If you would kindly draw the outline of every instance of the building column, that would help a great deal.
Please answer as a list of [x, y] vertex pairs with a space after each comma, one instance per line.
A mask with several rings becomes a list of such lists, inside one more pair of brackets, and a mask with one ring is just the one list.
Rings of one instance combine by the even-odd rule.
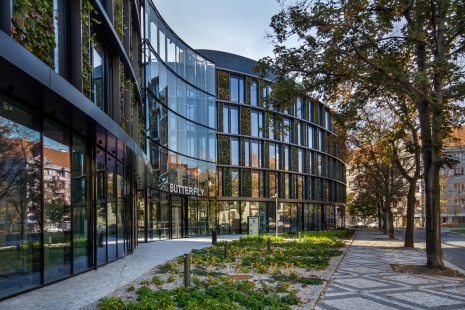
[[4, 32], [8, 35], [11, 36], [12, 23], [11, 21], [13, 14], [13, 4], [12, 0], [3, 0], [1, 1], [0, 2], [0, 30]]

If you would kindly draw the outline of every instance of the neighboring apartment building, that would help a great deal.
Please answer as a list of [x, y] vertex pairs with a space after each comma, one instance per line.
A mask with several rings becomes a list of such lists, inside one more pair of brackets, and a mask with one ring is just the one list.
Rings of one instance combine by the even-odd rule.
[[102, 266], [132, 253], [140, 242], [211, 234], [214, 229], [222, 234], [245, 233], [248, 215], [260, 217], [260, 233], [279, 231], [333, 229], [341, 226], [345, 196], [345, 165], [339, 158], [339, 148], [332, 141], [331, 113], [325, 106], [303, 99], [283, 114], [292, 129], [289, 135], [278, 137], [263, 128], [265, 123], [264, 99], [269, 93], [269, 80], [261, 86], [251, 69], [255, 61], [227, 53], [211, 51], [195, 51], [182, 41], [163, 20], [151, 0], [134, 0], [32, 1], [37, 7], [24, 4], [24, 0], [0, 0], [0, 218], [0, 300]]

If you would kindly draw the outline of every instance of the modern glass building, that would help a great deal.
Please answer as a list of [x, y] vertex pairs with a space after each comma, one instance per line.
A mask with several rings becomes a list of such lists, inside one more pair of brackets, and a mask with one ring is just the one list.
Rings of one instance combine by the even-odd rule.
[[282, 112], [291, 129], [290, 134], [279, 137], [265, 129], [268, 119], [262, 104], [269, 91], [268, 82], [260, 84], [251, 70], [254, 61], [228, 53], [193, 50], [178, 37], [162, 19], [151, 0], [4, 0], [0, 5], [0, 300], [94, 269], [132, 253], [140, 242], [211, 234], [212, 229], [224, 233], [246, 233], [247, 216], [260, 216], [260, 232], [300, 230], [336, 229], [345, 197], [344, 165], [338, 158], [338, 148], [331, 140], [333, 133], [329, 111], [322, 105], [303, 99], [288, 111]]

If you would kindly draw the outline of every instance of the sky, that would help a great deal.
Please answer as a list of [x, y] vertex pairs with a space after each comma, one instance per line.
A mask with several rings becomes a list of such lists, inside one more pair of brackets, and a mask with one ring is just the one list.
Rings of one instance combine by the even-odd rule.
[[272, 56], [272, 46], [269, 39], [264, 38], [267, 30], [272, 31], [269, 26], [272, 16], [279, 12], [280, 7], [276, 0], [152, 0], [163, 18], [174, 32], [186, 43], [194, 49], [207, 49], [223, 51], [239, 55], [256, 60], [266, 56]]

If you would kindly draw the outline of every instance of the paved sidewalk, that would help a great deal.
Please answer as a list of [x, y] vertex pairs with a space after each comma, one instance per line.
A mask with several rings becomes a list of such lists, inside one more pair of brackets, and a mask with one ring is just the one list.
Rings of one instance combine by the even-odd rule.
[[[140, 244], [134, 253], [112, 263], [106, 265], [95, 271], [91, 271], [68, 279], [1, 302], [0, 303], [0, 309], [7, 309], [11, 310], [22, 309], [45, 309], [62, 310], [80, 309], [113, 292], [121, 275], [121, 281], [120, 286], [123, 286], [135, 279], [156, 266], [185, 253], [189, 253], [193, 249], [203, 248], [211, 245], [211, 236], [209, 237], [201, 237], [182, 239], [169, 240], [157, 242]], [[225, 240], [231, 240], [240, 237], [240, 235], [222, 235], [218, 237], [218, 241]]]
[[400, 241], [389, 241], [386, 236], [381, 234], [374, 230], [358, 230], [354, 241], [338, 269], [331, 279], [324, 294], [320, 298], [315, 309], [323, 310], [342, 309], [346, 310], [373, 309], [377, 310], [392, 309], [465, 309], [465, 278], [434, 277], [399, 273], [392, 272], [390, 264], [426, 264], [426, 255], [424, 250], [408, 250], [388, 249], [384, 247], [398, 247], [403, 245]]

